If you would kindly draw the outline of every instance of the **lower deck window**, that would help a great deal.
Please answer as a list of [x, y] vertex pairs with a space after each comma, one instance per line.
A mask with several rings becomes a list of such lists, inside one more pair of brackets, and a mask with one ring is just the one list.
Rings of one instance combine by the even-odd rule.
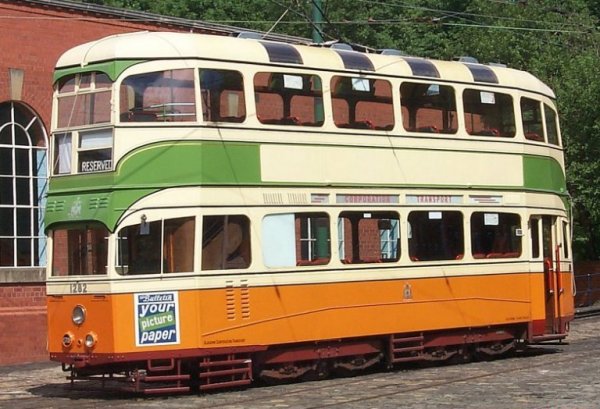
[[249, 220], [246, 216], [238, 215], [222, 215], [217, 216], [206, 216], [203, 218], [202, 251], [202, 270], [241, 269], [249, 268], [251, 262], [250, 241], [250, 224]]
[[195, 219], [191, 217], [186, 217], [145, 222], [123, 228], [118, 234], [117, 270], [120, 275], [170, 273], [177, 272], [193, 272]]
[[340, 260], [345, 264], [391, 262], [398, 260], [400, 254], [399, 249], [399, 218], [397, 213], [391, 212], [343, 212], [338, 220], [338, 228], [340, 240], [339, 245]]
[[286, 214], [268, 215], [264, 217], [262, 227], [263, 256], [265, 265], [269, 267], [286, 267], [328, 264], [331, 256], [330, 247], [330, 237], [329, 216], [324, 213], [298, 213], [296, 214]]
[[53, 247], [52, 268], [52, 276], [58, 276], [83, 275], [101, 275], [107, 273], [107, 241], [109, 233], [105, 227], [98, 225], [85, 226], [61, 229], [57, 229], [52, 232]]
[[409, 249], [409, 255], [412, 261], [456, 260], [463, 258], [464, 251], [463, 217], [461, 212], [455, 211], [413, 211], [408, 215], [409, 229], [408, 235]]
[[521, 256], [521, 241], [522, 233], [520, 220], [520, 216], [516, 214], [484, 212], [475, 212], [471, 217], [471, 227], [472, 251], [473, 257], [477, 259], [486, 258], [515, 258]]

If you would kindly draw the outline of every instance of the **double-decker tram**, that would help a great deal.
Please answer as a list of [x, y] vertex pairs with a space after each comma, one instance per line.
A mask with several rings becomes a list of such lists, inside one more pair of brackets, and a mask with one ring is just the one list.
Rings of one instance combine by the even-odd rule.
[[377, 365], [389, 368], [405, 362], [492, 357], [532, 344], [565, 338], [574, 312], [569, 205], [557, 113], [552, 90], [529, 73], [503, 67], [207, 35], [144, 32], [109, 37], [68, 50], [56, 64], [53, 109], [53, 164], [45, 220], [51, 248], [47, 280], [50, 357], [62, 364], [72, 381], [110, 376], [134, 391], [149, 393], [216, 389], [249, 384], [252, 380], [283, 381], [352, 373]]

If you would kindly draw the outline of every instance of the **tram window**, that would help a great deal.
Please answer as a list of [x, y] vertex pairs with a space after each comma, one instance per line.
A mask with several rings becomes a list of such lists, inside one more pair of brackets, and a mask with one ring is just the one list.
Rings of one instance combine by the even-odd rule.
[[330, 260], [330, 237], [329, 218], [326, 214], [320, 213], [301, 213], [296, 215], [295, 219], [296, 233], [296, 265], [313, 265], [328, 264]]
[[568, 223], [564, 221], [562, 223], [562, 241], [563, 257], [565, 258], [569, 258], [569, 234]]
[[181, 122], [196, 121], [196, 115], [194, 81], [194, 71], [190, 69], [177, 69], [133, 75], [124, 79], [120, 88], [120, 121], [125, 122]]
[[477, 259], [486, 258], [515, 258], [520, 257], [522, 249], [521, 244], [522, 231], [521, 228], [521, 220], [519, 214], [485, 212], [474, 212], [471, 217], [471, 244], [473, 257]]
[[203, 120], [215, 122], [230, 122], [239, 123], [244, 121], [246, 117], [245, 99], [244, 94], [243, 78], [240, 72], [228, 70], [200, 69], [200, 82], [202, 101]]
[[261, 123], [266, 124], [301, 126], [322, 126], [324, 119], [322, 89], [321, 78], [315, 75], [302, 74], [258, 72], [254, 78], [254, 86], [257, 118]]
[[249, 267], [251, 262], [250, 241], [250, 223], [248, 217], [241, 215], [226, 215], [222, 216], [206, 216], [203, 218], [202, 255], [202, 270], [244, 269]]
[[78, 159], [78, 170], [80, 173], [104, 171], [108, 171], [112, 170], [112, 153], [113, 137], [112, 130], [108, 129], [103, 129], [84, 132], [79, 132], [79, 148], [77, 153]]
[[108, 230], [104, 227], [99, 225], [86, 225], [79, 227], [72, 227], [53, 230], [51, 234], [52, 238], [53, 253], [52, 262], [52, 275], [57, 276], [80, 275], [102, 275], [107, 273], [107, 241], [109, 234]]
[[72, 140], [72, 133], [58, 133], [54, 134], [53, 165], [53, 171], [55, 175], [62, 174], [67, 174], [71, 173], [71, 162]]
[[526, 139], [530, 140], [543, 142], [544, 138], [542, 121], [541, 104], [540, 102], [529, 98], [522, 97], [520, 103], [523, 128]]
[[58, 92], [60, 93], [64, 93], [75, 92], [76, 76], [75, 74], [72, 75], [66, 76], [60, 79], [58, 83]]
[[484, 136], [514, 137], [515, 133], [515, 120], [512, 96], [506, 94], [482, 90], [466, 89], [463, 93], [464, 114], [467, 132], [471, 135]]
[[444, 85], [428, 83], [418, 83], [404, 82], [400, 88], [403, 123], [405, 130], [413, 132], [436, 133], [453, 134], [457, 132], [458, 127], [455, 92], [452, 87]]
[[57, 104], [57, 126], [61, 128], [99, 124], [110, 122], [111, 116], [111, 92], [110, 87], [112, 84], [106, 75], [102, 73], [90, 72], [77, 75], [60, 80], [57, 85], [58, 91]]
[[194, 233], [195, 219], [191, 217], [168, 219], [142, 223], [125, 227], [119, 233], [117, 239], [117, 260], [116, 264], [118, 273], [122, 275], [171, 273], [178, 272], [193, 272], [194, 246]]
[[544, 109], [546, 128], [546, 132], [548, 140], [548, 143], [555, 145], [559, 145], [559, 141], [557, 120], [557, 116], [555, 111], [548, 105], [544, 104]]
[[455, 260], [462, 259], [464, 254], [464, 246], [463, 217], [461, 212], [455, 211], [412, 211], [408, 217], [408, 230], [409, 257], [414, 261]]
[[263, 257], [266, 267], [286, 267], [328, 264], [331, 256], [330, 249], [330, 237], [329, 216], [324, 213], [298, 213], [296, 214], [278, 214], [264, 216], [262, 224]]
[[397, 213], [393, 212], [343, 212], [338, 220], [339, 244], [339, 250], [340, 260], [345, 264], [370, 263], [393, 262], [398, 260], [400, 255], [399, 234], [399, 218]]
[[377, 130], [391, 130], [394, 126], [394, 114], [392, 100], [392, 89], [389, 81], [378, 79], [371, 79], [356, 77], [334, 76], [331, 81], [333, 118], [335, 125], [339, 128], [370, 129]]
[[540, 258], [539, 229], [539, 218], [531, 218], [530, 221], [530, 227], [529, 225], [531, 236], [532, 254], [532, 258]]

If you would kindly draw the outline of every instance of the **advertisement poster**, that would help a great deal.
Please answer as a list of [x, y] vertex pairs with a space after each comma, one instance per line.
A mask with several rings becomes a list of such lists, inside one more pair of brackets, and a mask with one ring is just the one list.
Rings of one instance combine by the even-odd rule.
[[144, 293], [134, 294], [136, 345], [143, 346], [172, 345], [180, 343], [178, 296], [177, 292], [158, 292], [156, 293]]

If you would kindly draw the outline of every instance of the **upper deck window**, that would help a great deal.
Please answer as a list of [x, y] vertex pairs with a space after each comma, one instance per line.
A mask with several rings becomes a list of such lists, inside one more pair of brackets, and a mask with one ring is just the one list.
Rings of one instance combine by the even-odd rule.
[[463, 94], [464, 112], [467, 132], [471, 135], [486, 136], [514, 137], [515, 133], [515, 118], [512, 98], [510, 95], [496, 92], [472, 89], [466, 89]]
[[120, 88], [120, 121], [125, 122], [173, 122], [196, 121], [195, 89], [194, 84], [194, 69], [177, 69], [133, 75], [124, 79]]
[[387, 130], [393, 129], [394, 123], [394, 117], [392, 101], [392, 89], [389, 81], [378, 79], [370, 79], [359, 77], [350, 77], [334, 76], [331, 81], [333, 116], [335, 125], [340, 128]]
[[254, 78], [254, 84], [257, 118], [261, 123], [267, 124], [306, 126], [322, 126], [324, 117], [321, 80], [317, 75], [258, 72]]
[[97, 72], [91, 72], [87, 73], [77, 74], [62, 78], [57, 84], [58, 100], [57, 128], [64, 128], [86, 126], [98, 124], [109, 123], [111, 118], [111, 87], [112, 83], [106, 74]]
[[246, 117], [245, 99], [244, 94], [243, 78], [240, 72], [227, 70], [200, 69], [200, 79], [203, 119], [204, 121], [219, 122], [243, 122]]
[[523, 129], [526, 139], [535, 141], [544, 142], [544, 137], [542, 117], [542, 113], [541, 102], [530, 98], [522, 97], [520, 103]]
[[558, 128], [557, 115], [553, 108], [545, 104], [544, 105], [544, 112], [548, 142], [549, 143], [555, 145], [560, 145], [558, 132]]
[[415, 132], [438, 133], [452, 134], [457, 132], [458, 127], [455, 92], [453, 88], [449, 86], [432, 83], [416, 83], [406, 82], [401, 85], [400, 91], [401, 95], [401, 105], [403, 120], [403, 126], [408, 131]]

